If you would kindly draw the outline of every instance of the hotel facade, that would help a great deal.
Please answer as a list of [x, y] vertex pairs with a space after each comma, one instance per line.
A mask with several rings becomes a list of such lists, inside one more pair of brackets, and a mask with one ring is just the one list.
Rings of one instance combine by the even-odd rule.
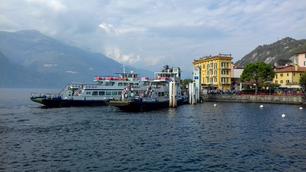
[[201, 84], [202, 88], [209, 89], [217, 89], [225, 91], [231, 89], [231, 79], [233, 67], [232, 62], [232, 58], [231, 54], [218, 54], [220, 55], [202, 57], [193, 61], [193, 64], [195, 68], [199, 68], [201, 72]]

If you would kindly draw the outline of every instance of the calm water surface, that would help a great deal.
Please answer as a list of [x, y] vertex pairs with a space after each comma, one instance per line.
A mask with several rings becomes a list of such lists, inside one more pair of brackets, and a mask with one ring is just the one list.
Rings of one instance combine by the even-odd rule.
[[[198, 104], [194, 106], [186, 105], [173, 109], [166, 109], [152, 112], [136, 113], [119, 112], [115, 107], [63, 108], [43, 109], [37, 104], [30, 102], [29, 97], [32, 90], [10, 89], [0, 89], [0, 171], [135, 171], [306, 171], [306, 110], [299, 110], [299, 106], [287, 105], [275, 105], [265, 104], [263, 109], [259, 109], [259, 104], [219, 103], [214, 108], [213, 103]], [[287, 114], [285, 118], [280, 117], [283, 113]]]

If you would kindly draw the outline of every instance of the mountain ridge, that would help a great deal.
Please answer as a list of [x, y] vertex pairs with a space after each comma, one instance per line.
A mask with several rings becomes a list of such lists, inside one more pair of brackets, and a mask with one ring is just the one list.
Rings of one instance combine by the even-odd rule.
[[[88, 51], [80, 48], [69, 45], [63, 42], [43, 34], [35, 30], [21, 30], [23, 31], [12, 32], [0, 31], [0, 51], [2, 55], [2, 59], [7, 59], [6, 65], [11, 66], [15, 66], [14, 69], [22, 68], [25, 74], [31, 73], [35, 78], [27, 77], [25, 78], [32, 80], [32, 85], [23, 83], [29, 83], [18, 76], [14, 76], [20, 80], [15, 82], [16, 87], [32, 87], [37, 85], [40, 87], [46, 87], [41, 82], [46, 82], [44, 78], [48, 78], [48, 86], [53, 87], [61, 87], [70, 82], [92, 82], [94, 76], [101, 75], [113, 75], [114, 73], [121, 72], [122, 68], [122, 64], [102, 54]], [[135, 68], [130, 66], [126, 66], [127, 71], [131, 70], [144, 75], [152, 74], [150, 71]], [[3, 64], [0, 64], [1, 68], [6, 69], [6, 71], [1, 71], [8, 75], [11, 73], [17, 74], [17, 72], [12, 71]], [[1, 82], [0, 86], [5, 87], [7, 82], [12, 82], [7, 79], [9, 78], [3, 76], [4, 79]], [[13, 86], [9, 83], [9, 87]]]
[[263, 62], [274, 65], [278, 66], [279, 65], [284, 65], [290, 62], [289, 58], [293, 56], [295, 54], [302, 51], [306, 51], [306, 39], [297, 40], [290, 37], [286, 37], [282, 39], [270, 44], [266, 44], [257, 46], [256, 48], [235, 63], [235, 66], [242, 68], [246, 66], [247, 64], [257, 62]]

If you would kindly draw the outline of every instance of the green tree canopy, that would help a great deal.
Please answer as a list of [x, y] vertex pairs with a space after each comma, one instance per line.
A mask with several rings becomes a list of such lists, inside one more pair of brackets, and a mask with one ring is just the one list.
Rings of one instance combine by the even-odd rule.
[[304, 93], [306, 93], [306, 73], [305, 73], [301, 76], [300, 81], [300, 85], [302, 88]]
[[255, 91], [257, 94], [258, 87], [262, 86], [265, 83], [273, 80], [275, 73], [273, 69], [272, 65], [261, 62], [257, 62], [257, 63], [248, 64], [245, 68], [241, 76], [241, 81], [243, 82], [247, 82], [255, 85], [256, 90]]
[[183, 79], [185, 80], [181, 80], [181, 84], [183, 88], [187, 88], [185, 87], [190, 83], [194, 81], [191, 79]]

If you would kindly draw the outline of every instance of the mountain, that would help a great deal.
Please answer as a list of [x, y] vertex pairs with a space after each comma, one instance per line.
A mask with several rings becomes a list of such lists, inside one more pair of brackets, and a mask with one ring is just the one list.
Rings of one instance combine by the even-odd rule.
[[[113, 75], [114, 73], [122, 71], [122, 64], [119, 63], [109, 58], [102, 54], [90, 52], [73, 46], [68, 45], [58, 40], [54, 39], [34, 30], [23, 30], [25, 31], [10, 32], [0, 31], [0, 45], [1, 59], [4, 63], [0, 63], [1, 73], [1, 87], [9, 86], [22, 87], [45, 87], [46, 84], [49, 87], [61, 87], [70, 82], [91, 82], [96, 75]], [[137, 69], [129, 66], [125, 68], [144, 75], [151, 74], [149, 71]], [[12, 77], [3, 76], [4, 73]], [[11, 77], [17, 78], [13, 81]]]
[[274, 43], [267, 45], [261, 45], [259, 46], [241, 59], [241, 60], [237, 61], [235, 65], [239, 67], [243, 67], [250, 63], [259, 62], [263, 62], [274, 65], [285, 65], [286, 63], [290, 63], [290, 62], [289, 58], [293, 56], [294, 54], [298, 52], [305, 51], [306, 49], [306, 40], [304, 39], [300, 40], [296, 40], [292, 38], [288, 37], [286, 37]]
[[[51, 84], [55, 85], [57, 84], [53, 84], [51, 80], [42, 76], [38, 73], [25, 67], [24, 66], [13, 63], [6, 57], [4, 55], [1, 51], [0, 54], [0, 87], [18, 87], [19, 84], [23, 87], [33, 87], [33, 83], [37, 84], [34, 86], [39, 87], [50, 87]], [[59, 78], [58, 76], [55, 78]]]

